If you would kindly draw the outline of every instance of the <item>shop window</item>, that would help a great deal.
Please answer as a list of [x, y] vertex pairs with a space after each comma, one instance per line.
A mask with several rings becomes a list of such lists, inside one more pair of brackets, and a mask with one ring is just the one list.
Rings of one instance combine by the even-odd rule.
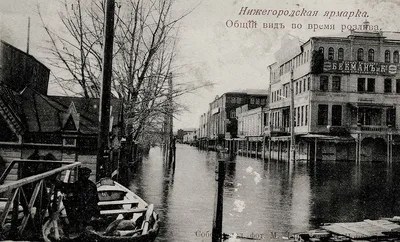
[[334, 58], [334, 48], [332, 47], [331, 46], [328, 50], [328, 60], [333, 60]]
[[320, 125], [327, 125], [328, 123], [328, 105], [323, 104], [319, 104], [321, 105], [318, 105], [318, 120], [317, 124]]
[[335, 126], [341, 126], [342, 124], [342, 106], [340, 105], [333, 105], [332, 108], [332, 125]]
[[392, 80], [390, 79], [385, 79], [384, 82], [384, 92], [387, 93], [391, 93], [392, 91]]
[[320, 76], [320, 91], [328, 91], [329, 82], [328, 80], [328, 76]]
[[364, 50], [361, 48], [359, 48], [357, 52], [357, 60], [359, 61], [363, 61], [364, 59]]
[[390, 63], [390, 52], [391, 51], [387, 50], [385, 52], [385, 58], [384, 58], [386, 63]]
[[374, 49], [369, 49], [368, 54], [368, 61], [370, 62], [374, 62]]
[[333, 76], [332, 79], [332, 91], [336, 91], [337, 92], [341, 90], [341, 77], [339, 76]]
[[394, 51], [393, 56], [393, 62], [395, 63], [399, 63], [399, 52], [398, 51]]
[[344, 57], [344, 49], [343, 48], [339, 48], [338, 51], [338, 59], [339, 61], [343, 61]]

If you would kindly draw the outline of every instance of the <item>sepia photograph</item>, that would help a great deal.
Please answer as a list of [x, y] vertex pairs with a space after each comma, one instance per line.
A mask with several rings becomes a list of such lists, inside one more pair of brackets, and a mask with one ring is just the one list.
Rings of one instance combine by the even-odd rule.
[[143, 242], [239, 241], [304, 242], [400, 241], [400, 170], [400, 20], [396, 14], [400, 9], [399, 0], [59, 0], [0, 0], [0, 241]]

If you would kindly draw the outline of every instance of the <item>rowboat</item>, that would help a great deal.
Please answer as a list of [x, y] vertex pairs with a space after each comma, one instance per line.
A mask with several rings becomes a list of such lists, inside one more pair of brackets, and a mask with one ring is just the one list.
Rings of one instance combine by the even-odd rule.
[[99, 242], [103, 241], [140, 242], [147, 242], [154, 241], [158, 233], [159, 227], [159, 216], [155, 213], [153, 204], [147, 204], [144, 200], [128, 189], [117, 182], [109, 178], [103, 178], [96, 184], [99, 200], [100, 218], [92, 221], [90, 225], [83, 230], [70, 232], [67, 226], [71, 226], [68, 216], [71, 209], [68, 204], [68, 198], [62, 199], [58, 211], [51, 216], [44, 225], [42, 231], [44, 241], [94, 241]]

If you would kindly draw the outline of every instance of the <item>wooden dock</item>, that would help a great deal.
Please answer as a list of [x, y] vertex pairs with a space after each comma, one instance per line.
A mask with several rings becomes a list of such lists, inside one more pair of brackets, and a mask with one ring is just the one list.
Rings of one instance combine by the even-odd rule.
[[372, 220], [368, 219], [358, 222], [351, 222], [335, 223], [325, 224], [318, 229], [309, 231], [304, 233], [295, 234], [294, 239], [295, 241], [314, 242], [325, 241], [329, 242], [362, 241], [400, 241], [400, 220], [397, 216], [393, 218], [385, 218], [377, 220]]

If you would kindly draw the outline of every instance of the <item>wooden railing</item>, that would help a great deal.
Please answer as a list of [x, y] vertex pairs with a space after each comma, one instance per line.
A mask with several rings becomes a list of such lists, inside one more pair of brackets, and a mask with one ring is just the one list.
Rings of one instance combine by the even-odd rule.
[[[82, 164], [78, 162], [56, 161], [40, 160], [14, 160], [9, 165], [0, 179], [3, 183], [15, 164], [37, 163], [65, 165], [45, 172], [16, 180], [0, 186], [0, 193], [8, 195], [5, 203], [4, 208], [1, 212], [0, 217], [0, 233], [1, 239], [18, 239], [23, 233], [27, 227], [28, 223], [31, 223], [30, 229], [30, 233], [40, 234], [41, 228], [47, 215], [53, 216], [57, 211], [60, 204], [58, 192], [52, 181], [63, 172], [65, 172], [64, 178], [64, 182], [68, 182], [70, 178], [71, 170], [77, 168]], [[31, 193], [28, 198], [27, 191], [30, 187]], [[12, 226], [5, 226], [7, 221]], [[21, 212], [23, 213], [22, 219]], [[10, 217], [10, 212], [12, 212]]]

